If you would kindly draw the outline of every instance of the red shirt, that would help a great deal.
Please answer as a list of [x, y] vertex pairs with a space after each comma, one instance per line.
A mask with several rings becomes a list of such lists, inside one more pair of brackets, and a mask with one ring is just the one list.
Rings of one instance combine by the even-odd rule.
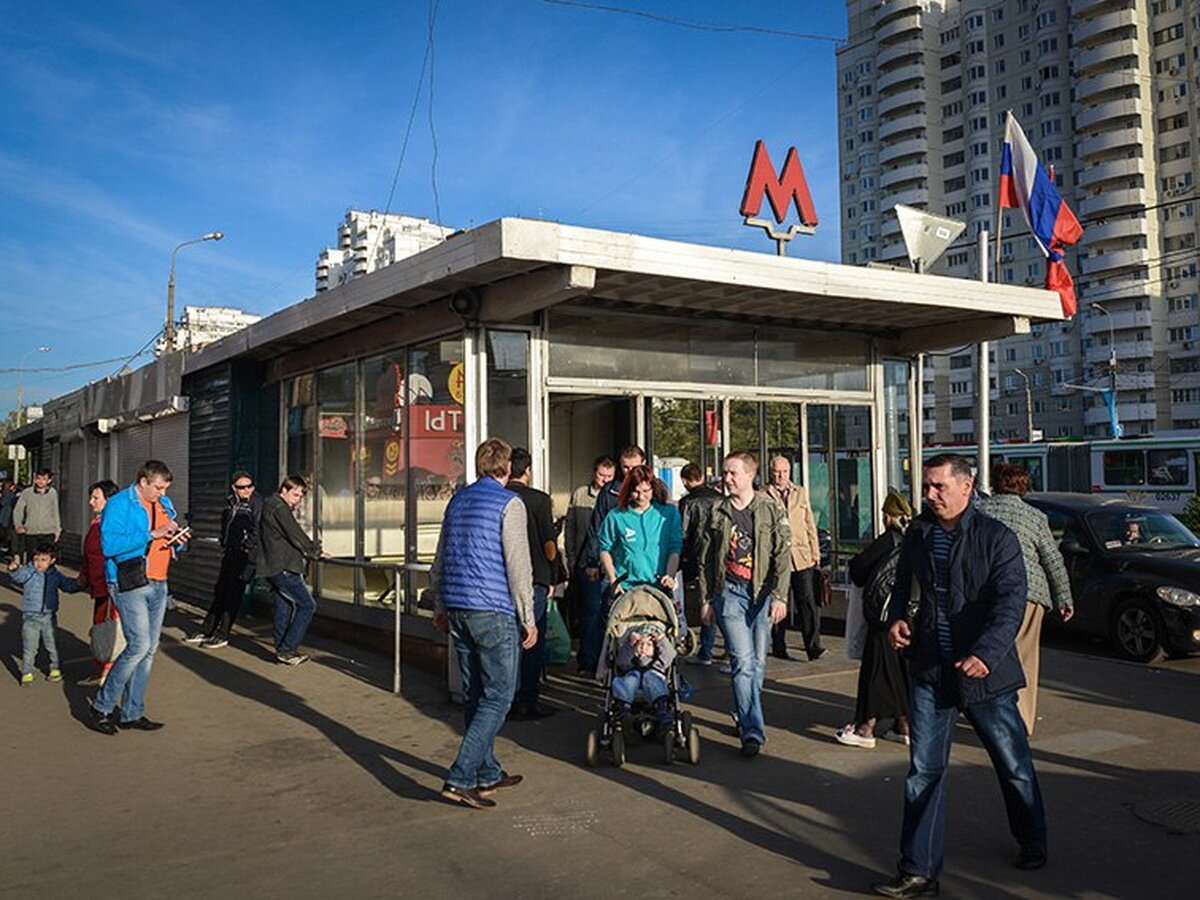
[[93, 599], [105, 599], [108, 595], [105, 571], [105, 558], [101, 546], [100, 517], [96, 516], [92, 521], [83, 543], [83, 563], [80, 580], [85, 582], [86, 588]]

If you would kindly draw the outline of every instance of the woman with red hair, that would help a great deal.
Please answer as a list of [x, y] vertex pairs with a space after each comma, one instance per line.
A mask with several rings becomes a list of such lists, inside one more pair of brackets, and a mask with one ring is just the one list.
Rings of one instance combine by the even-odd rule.
[[669, 503], [665, 487], [655, 476], [649, 466], [641, 465], [629, 469], [618, 495], [616, 508], [606, 516], [598, 538], [601, 565], [611, 584], [614, 598], [635, 585], [652, 584], [670, 593], [674, 590], [682, 544], [682, 527], [678, 509]]

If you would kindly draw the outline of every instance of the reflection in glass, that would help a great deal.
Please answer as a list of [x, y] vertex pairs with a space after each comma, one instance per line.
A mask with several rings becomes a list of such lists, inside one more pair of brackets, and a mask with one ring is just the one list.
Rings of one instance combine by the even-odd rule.
[[803, 484], [803, 480], [800, 462], [800, 408], [798, 404], [782, 402], [765, 402], [763, 406], [767, 449], [761, 464], [765, 472], [768, 470], [770, 460], [777, 456], [782, 456], [791, 462], [791, 480], [797, 484]]
[[416, 560], [429, 563], [434, 556], [445, 507], [457, 489], [465, 484], [464, 415], [465, 385], [462, 338], [458, 336], [410, 348], [407, 390], [409, 437], [409, 476], [415, 500], [416, 533], [415, 538]]
[[488, 330], [487, 335], [487, 417], [489, 437], [501, 437], [512, 446], [529, 448], [528, 364], [529, 354], [529, 336], [527, 332]]
[[730, 431], [729, 452], [743, 451], [752, 453], [762, 466], [761, 451], [760, 412], [760, 403], [733, 399], [730, 403]]
[[910, 443], [908, 405], [908, 384], [910, 377], [910, 363], [900, 360], [886, 360], [883, 367], [884, 377], [883, 411], [884, 417], [884, 451], [888, 485], [911, 499], [911, 466], [909, 456]]
[[[283, 398], [286, 410], [285, 439], [285, 474], [296, 474], [304, 477], [310, 487], [296, 512], [297, 520], [310, 536], [314, 533], [313, 505], [315, 464], [314, 459], [315, 401], [314, 394], [314, 376], [310, 373], [290, 379], [284, 385]], [[277, 485], [262, 485], [258, 489], [265, 494], [276, 491]]]
[[704, 463], [702, 401], [693, 399], [652, 397], [650, 401], [651, 424], [650, 433], [650, 450], [653, 466], [662, 476], [667, 485], [673, 499], [678, 500], [685, 493], [680, 476], [681, 469], [689, 462]]
[[[406, 470], [404, 464], [403, 426], [405, 405], [403, 349], [363, 361], [363, 444], [360, 470], [363, 520], [362, 550], [364, 561], [380, 563], [402, 563], [405, 558], [405, 504]], [[370, 568], [364, 570], [364, 603], [389, 603], [394, 602], [394, 584], [390, 571]]]
[[[317, 372], [317, 398], [319, 407], [317, 427], [318, 448], [317, 507], [322, 549], [336, 558], [355, 560], [356, 418], [355, 386], [356, 363], [348, 363]], [[323, 565], [321, 575], [321, 595], [327, 598], [354, 601], [355, 570], [347, 566]]]
[[836, 545], [839, 551], [851, 555], [865, 548], [873, 537], [874, 509], [870, 431], [871, 425], [869, 407], [837, 406], [834, 411], [836, 473], [834, 486], [836, 495], [837, 523]]

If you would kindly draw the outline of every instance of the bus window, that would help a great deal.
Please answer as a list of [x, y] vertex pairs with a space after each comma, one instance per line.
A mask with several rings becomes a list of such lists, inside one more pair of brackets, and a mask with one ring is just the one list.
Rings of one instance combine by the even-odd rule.
[[1187, 453], [1182, 449], [1147, 450], [1147, 466], [1150, 485], [1179, 486], [1186, 486], [1189, 481]]
[[1120, 451], [1104, 451], [1103, 456], [1103, 471], [1105, 486], [1145, 485], [1144, 450], [1122, 450]]

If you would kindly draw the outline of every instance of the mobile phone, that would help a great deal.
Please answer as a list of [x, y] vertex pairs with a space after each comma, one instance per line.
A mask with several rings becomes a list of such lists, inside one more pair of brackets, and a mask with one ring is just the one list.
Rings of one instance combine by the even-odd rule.
[[168, 539], [167, 544], [170, 545], [190, 537], [191, 527], [187, 526], [171, 535]]

